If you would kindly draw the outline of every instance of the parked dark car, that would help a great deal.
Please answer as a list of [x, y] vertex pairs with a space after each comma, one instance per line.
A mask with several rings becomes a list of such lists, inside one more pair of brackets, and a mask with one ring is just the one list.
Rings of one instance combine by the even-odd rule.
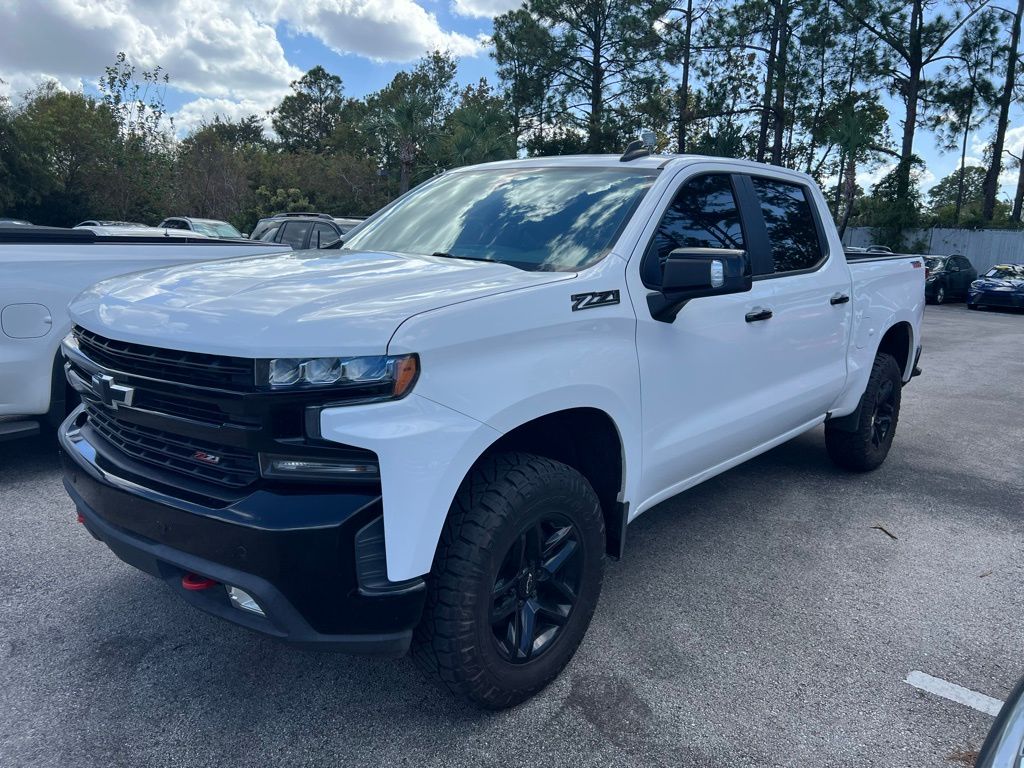
[[958, 254], [947, 256], [926, 256], [925, 263], [927, 271], [925, 289], [925, 295], [927, 303], [942, 304], [954, 298], [966, 299], [972, 282], [978, 278], [977, 271], [966, 257]]
[[1024, 308], [1024, 264], [1005, 264], [994, 266], [978, 279], [971, 283], [967, 299], [967, 308], [974, 309], [993, 307]]
[[313, 249], [322, 248], [337, 242], [353, 227], [344, 225], [328, 214], [320, 213], [283, 213], [259, 220], [250, 237], [263, 241], [290, 244], [294, 250]]
[[1022, 768], [1024, 764], [1024, 679], [1022, 679], [1011, 693], [1001, 709], [992, 727], [975, 763], [976, 768]]

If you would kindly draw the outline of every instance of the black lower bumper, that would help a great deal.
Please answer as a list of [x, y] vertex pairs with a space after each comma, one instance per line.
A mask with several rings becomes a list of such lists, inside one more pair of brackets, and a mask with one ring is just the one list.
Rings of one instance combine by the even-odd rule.
[[[286, 491], [258, 490], [220, 507], [207, 507], [145, 487], [105, 456], [101, 440], [90, 442], [88, 432], [79, 428], [73, 415], [59, 429], [64, 466], [64, 483], [90, 533], [105, 544], [123, 561], [159, 578], [194, 606], [237, 624], [292, 643], [351, 652], [399, 656], [406, 652], [423, 607], [425, 590], [421, 579], [395, 586], [393, 591], [369, 595], [360, 586], [355, 553], [357, 535], [382, 515], [379, 495], [306, 487]], [[227, 586], [242, 589], [254, 598], [264, 615], [240, 609], [229, 598]], [[203, 590], [187, 590], [181, 580], [190, 573], [217, 583]]]

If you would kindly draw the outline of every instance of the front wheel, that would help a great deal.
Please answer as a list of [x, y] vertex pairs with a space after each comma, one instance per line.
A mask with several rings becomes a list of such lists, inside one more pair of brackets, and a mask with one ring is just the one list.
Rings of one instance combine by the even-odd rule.
[[484, 458], [463, 484], [449, 514], [430, 575], [424, 616], [414, 635], [412, 657], [423, 670], [456, 693], [493, 710], [512, 706], [536, 694], [558, 675], [576, 651], [596, 608], [603, 577], [605, 541], [603, 519], [598, 498], [586, 478], [565, 464], [529, 454], [511, 453]]
[[946, 294], [944, 286], [939, 286], [935, 292], [934, 303], [940, 305], [944, 303], [946, 299]]
[[826, 421], [825, 428], [826, 447], [830, 457], [838, 466], [854, 471], [871, 471], [883, 463], [891, 447], [899, 417], [902, 383], [901, 372], [894, 358], [886, 353], [879, 353], [875, 359], [866, 389], [861, 400], [859, 420], [854, 431], [848, 431]]

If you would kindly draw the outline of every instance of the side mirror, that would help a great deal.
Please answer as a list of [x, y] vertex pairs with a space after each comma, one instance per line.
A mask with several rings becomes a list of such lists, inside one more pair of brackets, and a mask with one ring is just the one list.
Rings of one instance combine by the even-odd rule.
[[670, 253], [664, 267], [661, 291], [648, 294], [648, 302], [652, 317], [657, 320], [671, 323], [679, 311], [689, 300], [708, 296], [723, 295], [750, 291], [752, 284], [752, 274], [749, 256], [745, 250], [702, 248], [678, 248]]
[[344, 240], [340, 238], [319, 246], [319, 249], [340, 249], [344, 244]]
[[249, 239], [250, 237], [250, 233], [242, 233], [242, 238]]

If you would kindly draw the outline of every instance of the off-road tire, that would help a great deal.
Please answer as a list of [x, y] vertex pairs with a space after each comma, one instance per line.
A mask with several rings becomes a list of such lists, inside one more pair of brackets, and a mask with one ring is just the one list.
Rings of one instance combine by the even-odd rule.
[[[852, 471], [865, 472], [875, 469], [883, 463], [890, 449], [897, 426], [901, 400], [902, 379], [900, 370], [894, 358], [886, 353], [879, 353], [874, 362], [867, 386], [861, 401], [859, 420], [856, 431], [846, 431], [827, 421], [825, 427], [826, 448], [830, 457], [838, 466]], [[882, 419], [889, 419], [888, 426], [879, 440], [878, 428]]]
[[[600, 594], [605, 560], [605, 530], [599, 501], [589, 482], [569, 465], [526, 453], [506, 453], [483, 458], [463, 483], [451, 507], [428, 579], [425, 613], [413, 636], [412, 657], [420, 668], [455, 693], [487, 709], [512, 707], [539, 692], [559, 674], [574, 654], [590, 622]], [[499, 571], [507, 567], [512, 545], [523, 541], [534, 523], [538, 528], [552, 515], [570, 522], [577, 545], [573, 550], [575, 578], [577, 582], [576, 599], [551, 643], [537, 657], [514, 662], [503, 656], [495, 635], [492, 610], [499, 584]], [[523, 597], [512, 591], [513, 600]]]

